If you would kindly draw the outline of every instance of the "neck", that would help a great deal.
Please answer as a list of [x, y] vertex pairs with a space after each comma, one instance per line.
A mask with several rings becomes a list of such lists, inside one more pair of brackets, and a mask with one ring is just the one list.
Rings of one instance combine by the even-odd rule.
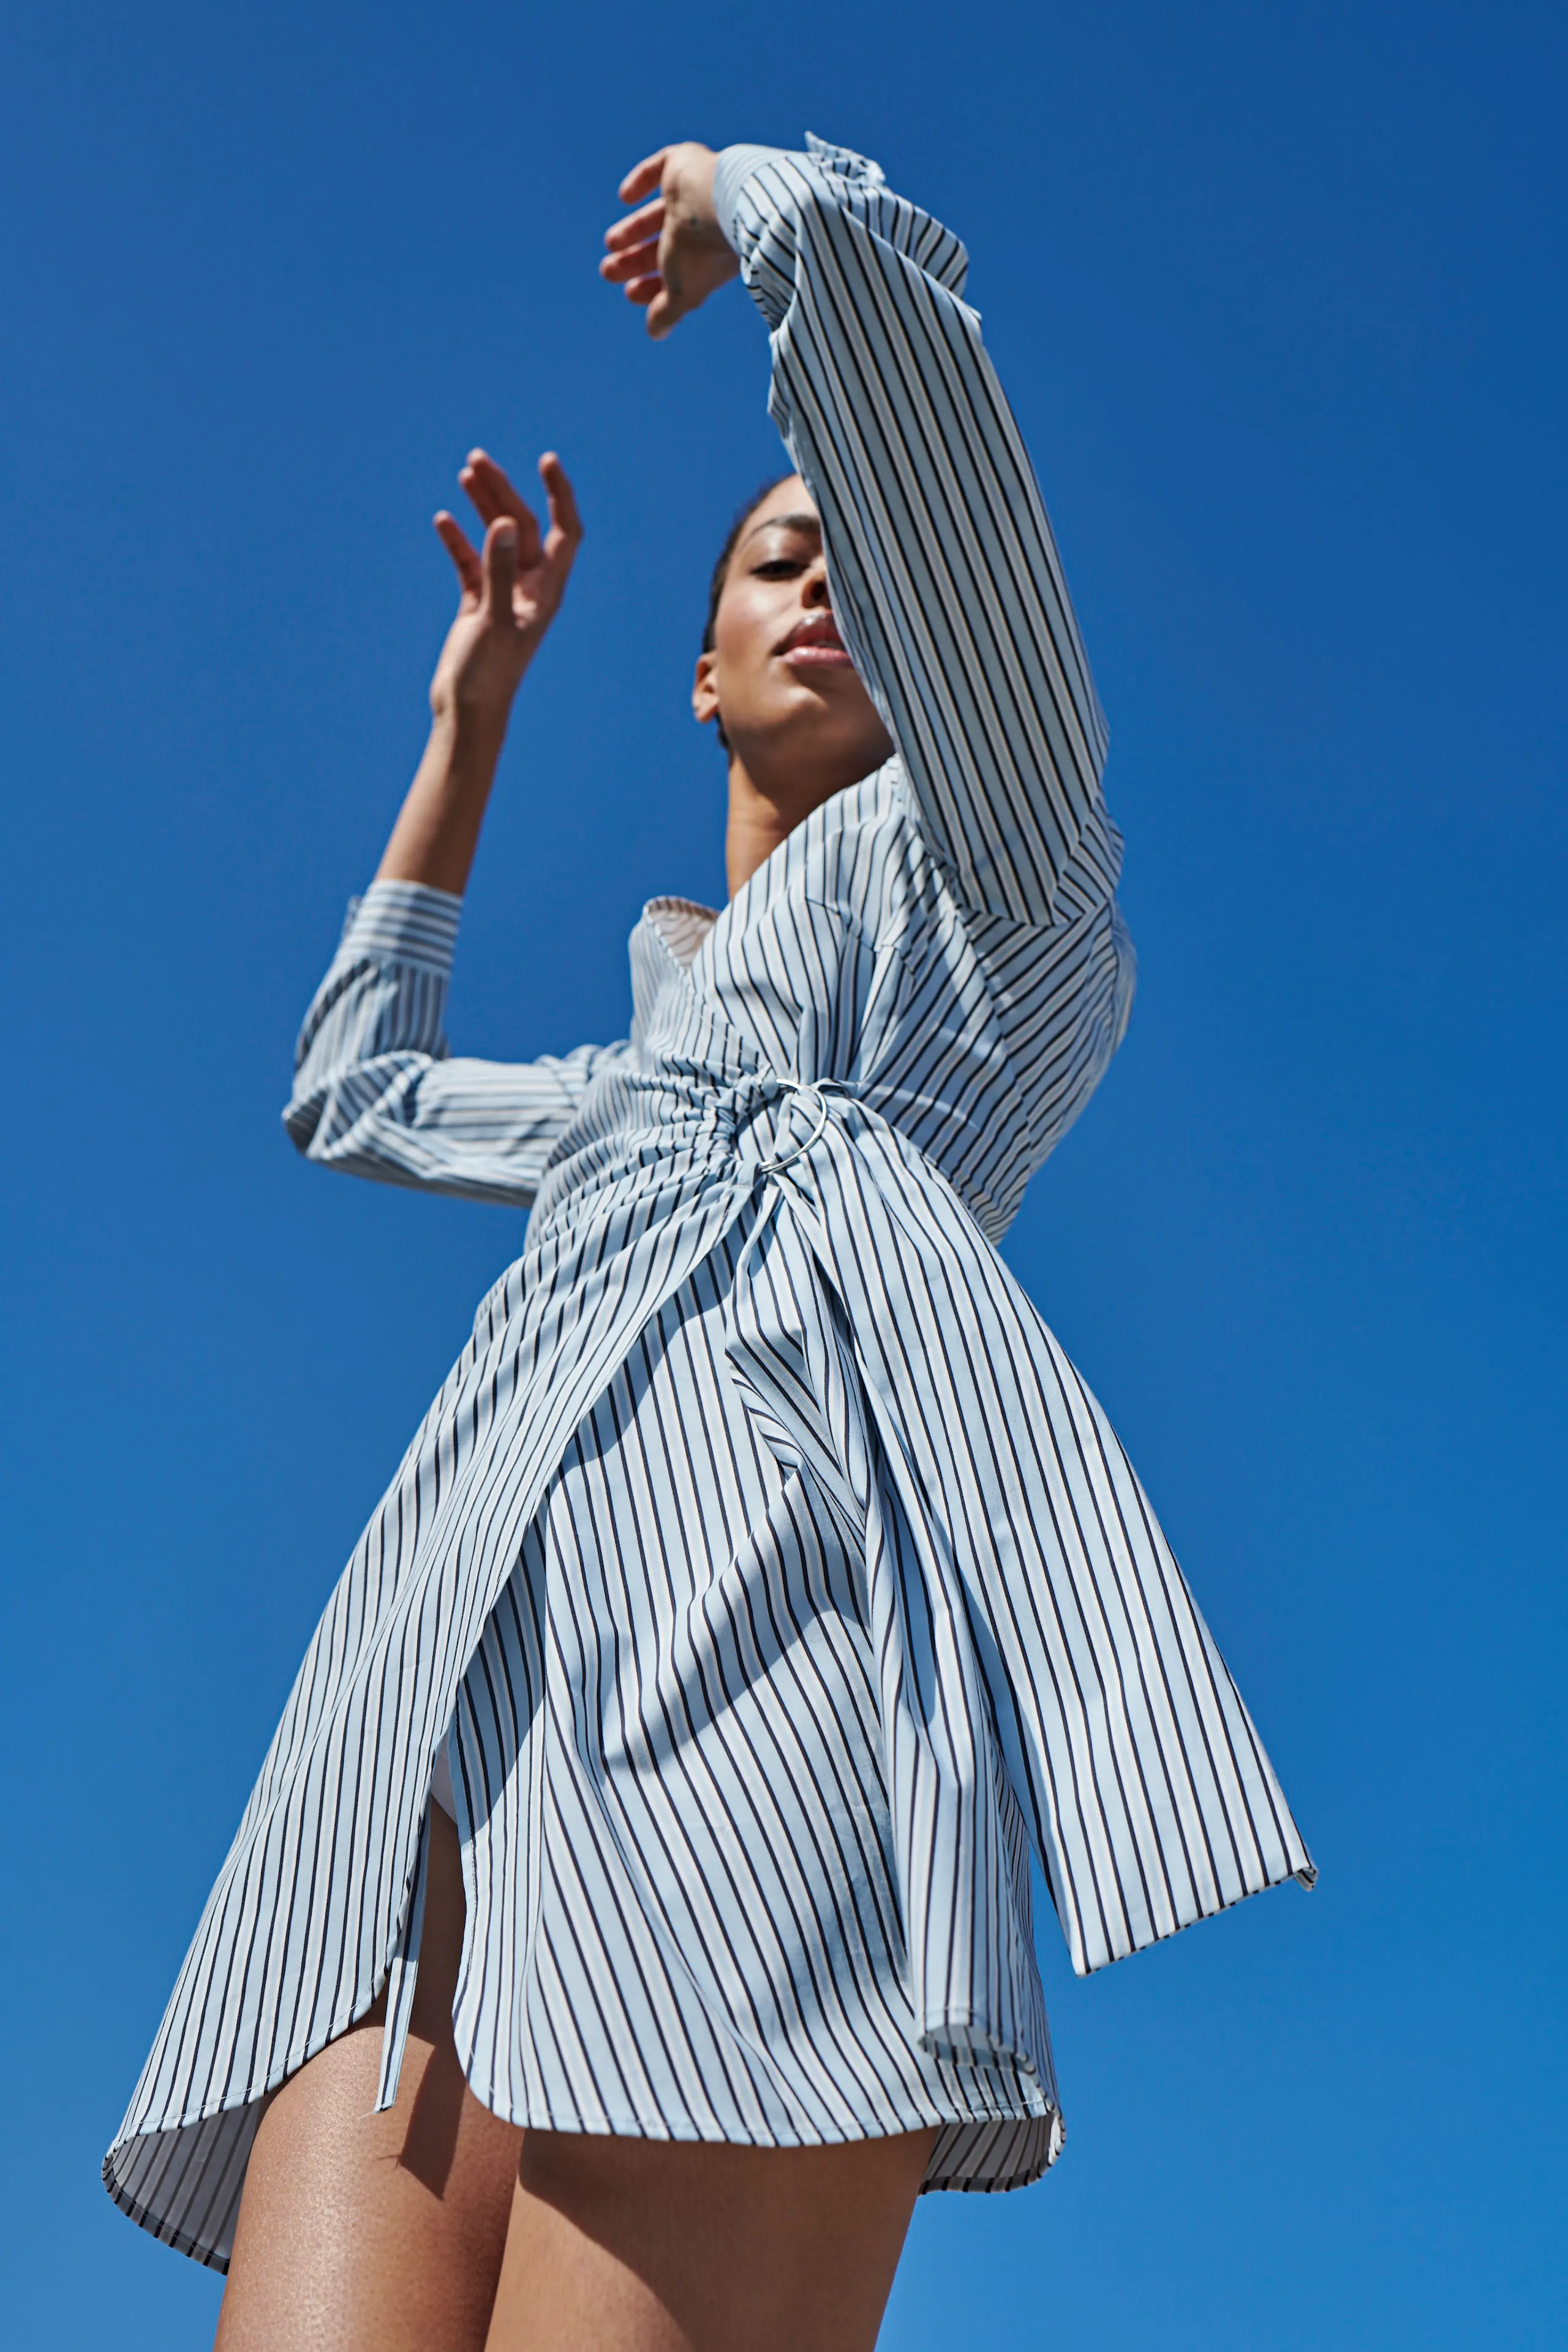
[[732, 898], [784, 839], [798, 820], [786, 804], [762, 793], [740, 760], [731, 756], [725, 853], [729, 894]]
[[732, 898], [772, 854], [809, 814], [841, 789], [858, 781], [869, 767], [856, 765], [852, 772], [840, 772], [843, 762], [809, 768], [803, 776], [797, 767], [786, 781], [765, 773], [765, 781], [759, 781], [742, 756], [732, 751], [730, 755], [726, 861], [729, 893]]

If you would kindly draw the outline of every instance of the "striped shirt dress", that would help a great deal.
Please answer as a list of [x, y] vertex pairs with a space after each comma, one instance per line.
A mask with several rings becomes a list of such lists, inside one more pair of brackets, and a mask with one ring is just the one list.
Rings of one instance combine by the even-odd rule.
[[420, 885], [376, 882], [356, 906], [303, 1026], [288, 1129], [310, 1160], [379, 1180], [532, 1207], [523, 1255], [497, 1281], [325, 1609], [104, 2171], [116, 2203], [166, 2242], [223, 2270], [264, 2095], [388, 1993], [380, 2102], [394, 2100], [418, 1959], [433, 1771], [449, 1768], [468, 1900], [455, 2042], [474, 2093], [502, 2117], [540, 2128], [784, 2147], [938, 2127], [926, 2187], [994, 2190], [1037, 2179], [1063, 2140], [1029, 1906], [1033, 1853], [1080, 1974], [1313, 1866], [1244, 1706], [1103, 1412], [996, 1253], [1027, 1182], [1091, 1094], [1126, 1025], [1133, 962], [1114, 897], [1121, 845], [1100, 793], [1105, 732], [1039, 492], [963, 294], [964, 248], [860, 157], [813, 140], [805, 153], [731, 147], [716, 171], [717, 205], [771, 338], [773, 415], [822, 516], [835, 614], [898, 753], [801, 824], [721, 911], [656, 898], [632, 933], [629, 1038], [518, 1066], [451, 1056], [442, 1024], [460, 902]]

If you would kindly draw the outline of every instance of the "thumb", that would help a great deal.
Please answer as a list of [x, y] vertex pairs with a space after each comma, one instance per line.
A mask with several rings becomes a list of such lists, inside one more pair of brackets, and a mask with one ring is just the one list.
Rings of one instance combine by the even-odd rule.
[[500, 621], [510, 625], [513, 616], [512, 600], [517, 571], [518, 551], [517, 528], [511, 518], [502, 517], [490, 523], [484, 545], [485, 598], [491, 622]]

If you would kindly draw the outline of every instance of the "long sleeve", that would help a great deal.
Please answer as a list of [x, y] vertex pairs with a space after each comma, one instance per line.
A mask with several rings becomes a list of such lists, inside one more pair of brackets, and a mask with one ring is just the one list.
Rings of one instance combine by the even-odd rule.
[[952, 234], [885, 187], [876, 164], [811, 138], [806, 154], [735, 146], [721, 154], [714, 179], [717, 215], [741, 257], [744, 282], [770, 327], [773, 359], [770, 411], [821, 514], [835, 607], [847, 645], [893, 737], [927, 842], [966, 903], [992, 913], [1047, 924], [1110, 895], [1121, 845], [1100, 799], [1106, 734], [1050, 529], [1026, 450], [982, 342], [978, 316], [961, 299], [968, 257]]
[[325, 1166], [390, 1182], [513, 1205], [530, 1204], [553, 1147], [575, 1114], [596, 1070], [625, 1049], [584, 1046], [565, 1056], [516, 1064], [449, 1057], [442, 1024], [462, 900], [417, 884], [377, 881], [351, 910], [341, 945], [308, 1011], [297, 1048], [295, 1087], [283, 1118], [289, 1135], [305, 1156]]

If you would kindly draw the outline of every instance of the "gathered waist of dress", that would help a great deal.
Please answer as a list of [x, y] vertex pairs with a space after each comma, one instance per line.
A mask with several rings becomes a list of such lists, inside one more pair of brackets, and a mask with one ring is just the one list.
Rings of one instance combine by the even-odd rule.
[[559, 1145], [541, 1185], [530, 1227], [530, 1244], [608, 1203], [605, 1195], [633, 1196], [647, 1207], [667, 1192], [677, 1203], [716, 1182], [746, 1189], [796, 1164], [824, 1135], [828, 1121], [857, 1099], [852, 1081], [763, 1071], [715, 1074], [698, 1066], [658, 1063], [646, 1070], [616, 1071], [597, 1088]]

